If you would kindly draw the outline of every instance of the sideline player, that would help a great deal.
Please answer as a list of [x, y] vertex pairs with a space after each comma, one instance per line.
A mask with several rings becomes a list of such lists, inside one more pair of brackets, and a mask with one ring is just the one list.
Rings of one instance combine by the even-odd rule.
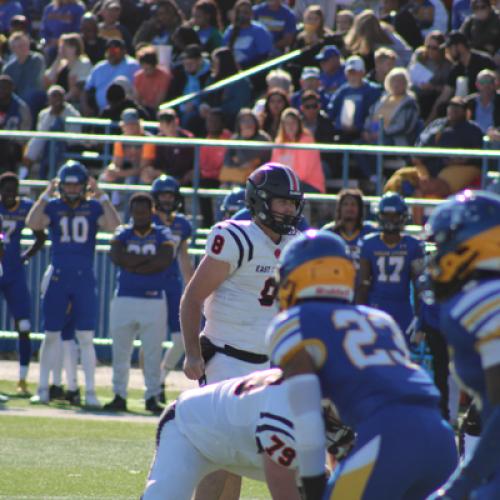
[[[236, 214], [240, 212], [240, 210], [245, 209], [245, 189], [240, 186], [235, 186], [223, 199], [219, 207], [218, 212], [219, 216], [219, 220], [233, 219]], [[251, 219], [250, 215], [247, 220]]]
[[364, 209], [362, 193], [359, 189], [344, 189], [339, 192], [335, 213], [335, 221], [325, 224], [322, 229], [327, 230], [339, 235], [345, 242], [348, 246], [355, 265], [358, 270], [359, 267], [359, 248], [358, 243], [364, 236], [377, 230], [371, 223], [364, 222]]
[[383, 195], [379, 203], [379, 214], [380, 232], [368, 235], [360, 240], [360, 272], [357, 303], [371, 306], [384, 311], [391, 315], [403, 332], [406, 332], [415, 315], [411, 297], [412, 290], [411, 283], [415, 286], [418, 275], [423, 265], [424, 251], [423, 242], [410, 235], [402, 234], [408, 215], [407, 205], [399, 194], [389, 192]]
[[483, 500], [498, 499], [500, 490], [500, 215], [500, 196], [492, 193], [467, 190], [452, 197], [438, 206], [431, 215], [426, 228], [430, 238], [437, 246], [435, 257], [429, 263], [428, 270], [433, 286], [435, 297], [441, 304], [441, 330], [445, 336], [450, 349], [454, 372], [461, 384], [474, 399], [481, 416], [482, 430], [478, 444], [467, 461], [458, 468], [449, 481], [433, 498], [455, 499], [476, 498]]
[[130, 198], [129, 207], [133, 223], [119, 227], [112, 238], [110, 256], [112, 261], [119, 268], [116, 291], [111, 303], [110, 314], [110, 330], [113, 341], [112, 349], [113, 385], [114, 399], [104, 406], [104, 410], [125, 411], [131, 358], [134, 338], [140, 336], [144, 355], [145, 401], [145, 409], [159, 415], [164, 408], [158, 404], [157, 397], [160, 390], [161, 356], [165, 325], [167, 321], [164, 290], [165, 270], [173, 262], [174, 246], [169, 228], [152, 224], [154, 205], [153, 197], [146, 193], [136, 193]]
[[341, 420], [353, 429], [357, 436], [353, 450], [335, 472], [328, 485], [326, 498], [334, 500], [371, 500], [422, 499], [444, 482], [457, 463], [457, 452], [451, 427], [442, 419], [439, 409], [439, 393], [426, 373], [410, 361], [404, 338], [396, 324], [388, 314], [375, 309], [351, 304], [354, 293], [355, 270], [346, 245], [340, 237], [329, 232], [309, 230], [289, 244], [278, 262], [278, 299], [282, 313], [273, 321], [267, 336], [272, 363], [283, 367], [294, 423], [299, 468], [308, 500], [322, 498], [325, 480], [323, 468], [324, 436], [321, 414], [321, 397], [329, 398], [338, 410]]
[[[40, 231], [48, 228], [51, 241], [51, 262], [44, 276], [42, 286], [43, 297], [42, 303], [45, 325], [45, 335], [40, 352], [40, 371], [38, 391], [32, 399], [32, 403], [49, 403], [49, 373], [58, 354], [57, 344], [67, 317], [67, 306], [71, 303], [75, 321], [76, 335], [80, 348], [83, 369], [85, 374], [86, 393], [85, 402], [87, 406], [99, 407], [100, 404], [95, 394], [95, 365], [96, 361], [93, 339], [97, 316], [96, 284], [93, 267], [97, 229], [112, 231], [121, 223], [119, 216], [106, 194], [98, 188], [95, 180], [89, 177], [86, 169], [81, 163], [70, 160], [61, 167], [58, 173], [58, 178], [52, 180], [32, 208], [27, 217], [26, 224], [33, 230]], [[54, 197], [57, 188], [59, 192], [59, 197]]]
[[[168, 408], [160, 420], [157, 433], [157, 446], [154, 460], [148, 479], [143, 500], [190, 500], [197, 485], [204, 476], [222, 468], [237, 474], [259, 480], [267, 480], [273, 499], [278, 500], [299, 500], [300, 496], [296, 484], [296, 465], [294, 445], [294, 432], [286, 392], [281, 384], [281, 370], [273, 369], [253, 373], [244, 377], [235, 378], [183, 392], [177, 401]], [[203, 497], [210, 500], [219, 498], [218, 493]]]
[[180, 301], [184, 285], [192, 278], [194, 270], [192, 261], [188, 253], [188, 240], [192, 234], [192, 228], [191, 224], [184, 215], [178, 212], [181, 205], [180, 184], [173, 176], [162, 175], [153, 182], [151, 192], [154, 199], [156, 212], [152, 217], [155, 224], [169, 227], [175, 246], [174, 260], [165, 272], [165, 284], [164, 288], [167, 302], [167, 316], [169, 333], [172, 346], [166, 351], [162, 361], [161, 388], [159, 399], [162, 404], [166, 402], [164, 381], [169, 372], [175, 369], [184, 353], [179, 317]]
[[33, 204], [31, 200], [19, 196], [19, 179], [17, 175], [9, 171], [0, 176], [0, 214], [3, 220], [3, 255], [1, 260], [3, 272], [0, 278], [0, 288], [5, 298], [9, 310], [15, 321], [15, 326], [18, 333], [18, 347], [20, 368], [17, 389], [18, 395], [29, 396], [26, 382], [31, 354], [30, 332], [31, 328], [30, 317], [30, 296], [27, 285], [24, 264], [42, 248], [46, 238], [45, 231], [33, 231], [35, 240], [32, 246], [25, 251], [21, 253], [21, 238], [26, 218]]

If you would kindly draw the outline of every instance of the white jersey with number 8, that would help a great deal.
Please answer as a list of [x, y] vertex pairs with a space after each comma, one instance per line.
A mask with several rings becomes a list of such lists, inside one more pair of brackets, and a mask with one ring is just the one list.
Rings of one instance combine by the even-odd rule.
[[230, 275], [204, 302], [204, 313], [206, 322], [203, 333], [215, 344], [221, 347], [227, 344], [239, 349], [260, 354], [267, 354], [265, 342], [265, 332], [277, 310], [273, 297], [275, 290], [274, 272], [279, 257], [284, 247], [295, 235], [283, 235], [278, 245], [274, 243], [254, 221], [237, 221], [227, 220], [214, 226], [207, 240], [206, 254], [215, 259], [230, 263]]

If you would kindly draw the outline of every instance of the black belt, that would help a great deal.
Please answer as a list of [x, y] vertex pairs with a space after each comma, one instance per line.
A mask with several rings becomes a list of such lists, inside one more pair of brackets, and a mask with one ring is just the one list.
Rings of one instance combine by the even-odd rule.
[[210, 341], [205, 335], [200, 336], [200, 341], [203, 358], [206, 364], [213, 356], [217, 352], [239, 360], [254, 364], [262, 364], [268, 362], [268, 357], [263, 354], [259, 354], [243, 350], [241, 350], [227, 344], [222, 347], [217, 346]]

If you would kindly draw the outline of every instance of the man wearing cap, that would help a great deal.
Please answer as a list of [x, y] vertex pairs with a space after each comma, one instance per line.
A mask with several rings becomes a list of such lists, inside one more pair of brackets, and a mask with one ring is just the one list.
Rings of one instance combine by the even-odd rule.
[[[409, 183], [404, 183], [405, 176], [412, 172], [411, 168], [400, 169], [387, 181], [384, 191], [398, 191], [406, 195], [411, 195], [417, 197], [429, 197], [444, 198], [467, 187], [475, 187], [481, 172], [481, 159], [453, 157], [448, 158], [434, 156], [432, 157], [418, 157], [413, 159], [416, 166], [413, 170], [418, 176]], [[454, 148], [469, 149], [482, 149], [483, 139], [483, 134], [479, 126], [466, 118], [466, 103], [463, 97], [454, 96], [448, 104], [446, 117], [436, 119], [424, 129], [416, 143], [416, 147]]]
[[[131, 144], [119, 142], [115, 142], [113, 149], [113, 157], [112, 161], [101, 175], [101, 180], [108, 182], [117, 182], [136, 183], [140, 181], [145, 183], [149, 183], [154, 179], [150, 179], [147, 174], [147, 167], [151, 167], [154, 161], [156, 152], [155, 145], [151, 144]], [[120, 125], [121, 129], [124, 136], [143, 136], [148, 135], [144, 132], [138, 111], [133, 108], [128, 108], [122, 111]]]
[[325, 45], [315, 58], [319, 63], [321, 69], [320, 76], [321, 85], [325, 94], [330, 96], [342, 85], [346, 82], [346, 78], [343, 65], [341, 59], [341, 54], [336, 45]]
[[334, 125], [335, 131], [338, 136], [338, 142], [347, 143], [359, 138], [365, 121], [368, 115], [370, 107], [378, 100], [382, 92], [381, 87], [364, 79], [365, 73], [365, 64], [361, 57], [356, 55], [348, 58], [345, 64], [345, 74], [348, 81], [341, 86], [331, 99], [328, 108], [329, 116]]
[[[125, 76], [132, 84], [134, 75], [140, 68], [138, 62], [133, 58], [127, 55], [124, 42], [118, 39], [112, 39], [107, 41], [106, 50], [106, 60], [102, 61], [95, 66], [87, 79], [85, 86], [86, 108], [84, 113], [91, 116], [103, 110], [106, 105], [106, 92], [109, 85], [119, 76]], [[94, 99], [96, 106], [92, 102]]]
[[300, 89], [293, 93], [290, 101], [293, 108], [300, 109], [302, 102], [302, 98], [305, 92], [309, 91], [313, 91], [319, 94], [321, 100], [320, 104], [322, 109], [326, 109], [330, 96], [327, 96], [321, 87], [320, 72], [319, 68], [312, 66], [305, 66], [302, 71], [300, 81]]
[[496, 75], [492, 70], [486, 69], [480, 72], [476, 79], [476, 84], [477, 92], [469, 95], [465, 98], [467, 109], [467, 114], [469, 119], [475, 121], [481, 128], [485, 135], [491, 127], [500, 127], [500, 95], [496, 90]]
[[470, 48], [469, 42], [466, 36], [460, 31], [451, 31], [447, 36], [445, 44], [449, 58], [455, 63], [449, 74], [448, 80], [441, 93], [434, 105], [427, 121], [430, 122], [437, 116], [445, 103], [454, 95], [461, 94], [462, 96], [473, 93], [476, 79], [479, 72], [484, 69], [495, 69], [495, 64], [491, 56], [485, 53]]
[[[191, 44], [186, 47], [181, 55], [181, 65], [173, 69], [173, 78], [167, 96], [167, 101], [169, 101], [183, 95], [200, 92], [205, 86], [210, 75], [210, 62], [203, 57], [201, 46], [196, 44]], [[199, 105], [201, 102], [199, 96], [179, 106], [179, 114], [182, 127], [187, 129], [198, 135], [203, 133], [204, 124], [199, 112]]]

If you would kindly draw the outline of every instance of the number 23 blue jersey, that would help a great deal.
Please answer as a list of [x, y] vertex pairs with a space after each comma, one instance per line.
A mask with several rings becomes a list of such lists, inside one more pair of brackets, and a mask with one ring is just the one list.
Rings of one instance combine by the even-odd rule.
[[274, 364], [283, 366], [301, 347], [305, 348], [313, 358], [321, 384], [323, 396], [328, 398], [335, 404], [344, 423], [354, 428], [367, 419], [379, 408], [393, 402], [416, 404], [437, 404], [439, 396], [436, 388], [426, 373], [416, 365], [410, 362], [406, 345], [400, 330], [390, 316], [380, 311], [364, 306], [356, 306], [326, 301], [308, 301], [280, 314], [275, 319], [268, 330], [267, 338], [271, 359]]

